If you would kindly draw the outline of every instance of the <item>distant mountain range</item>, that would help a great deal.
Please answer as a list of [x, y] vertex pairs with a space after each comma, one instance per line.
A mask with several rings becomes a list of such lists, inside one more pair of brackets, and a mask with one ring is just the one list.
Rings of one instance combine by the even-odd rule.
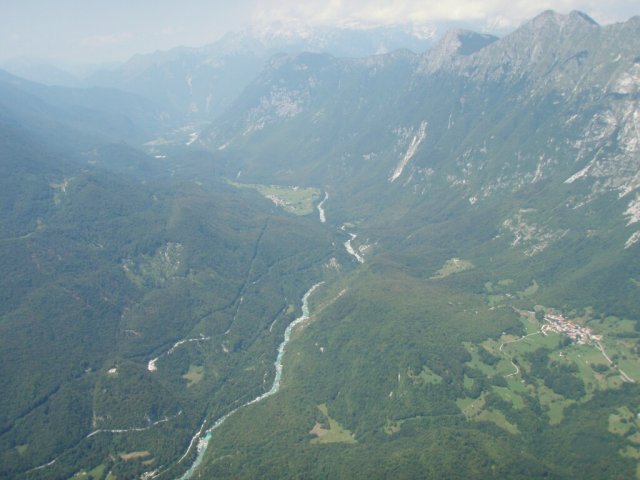
[[[324, 263], [348, 254], [336, 251], [335, 234], [324, 230], [315, 219], [287, 215], [255, 193], [234, 188], [215, 175], [210, 166], [211, 154], [179, 148], [157, 159], [144, 152], [141, 145], [173, 126], [165, 111], [151, 101], [131, 93], [100, 87], [83, 89], [43, 85], [0, 72], [0, 367], [0, 478], [71, 478], [94, 453], [108, 460], [112, 448], [127, 450], [131, 432], [148, 441], [158, 460], [174, 462], [202, 422], [214, 391], [222, 397], [212, 402], [224, 410], [234, 398], [255, 393], [272, 369], [271, 353], [299, 307], [286, 299], [300, 298], [322, 272]], [[177, 370], [158, 361], [159, 375], [153, 375], [147, 363], [184, 339], [190, 340], [178, 353], [186, 363]], [[124, 462], [114, 470], [119, 478], [138, 477], [143, 465]], [[191, 390], [182, 375], [190, 369], [192, 352], [195, 372], [207, 365], [207, 379], [196, 378]], [[206, 341], [207, 358], [199, 358], [200, 345]]]
[[[640, 78], [640, 18], [602, 27], [578, 11], [565, 16], [547, 11], [502, 39], [462, 30], [452, 31], [423, 55], [402, 51], [361, 59], [344, 59], [309, 53], [277, 56], [234, 104], [200, 136], [200, 141], [227, 159], [228, 175], [240, 175], [248, 181], [300, 182], [310, 178], [336, 192], [336, 202], [353, 217], [364, 217], [371, 222], [411, 224], [411, 219], [430, 211], [445, 198], [462, 213], [499, 209], [503, 218], [496, 218], [496, 234], [529, 256], [540, 253], [555, 244], [592, 237], [595, 226], [589, 218], [595, 214], [612, 230], [607, 240], [614, 251], [625, 251], [640, 241], [636, 226], [640, 180], [640, 137], [638, 133]], [[404, 215], [398, 215], [397, 202], [413, 205]], [[521, 216], [520, 227], [509, 227]]]
[[385, 27], [362, 29], [334, 28], [303, 28], [296, 31], [280, 30], [273, 27], [265, 30], [228, 34], [218, 41], [200, 48], [179, 48], [147, 55], [138, 55], [116, 68], [96, 72], [85, 80], [86, 84], [112, 87], [140, 94], [171, 107], [193, 119], [210, 119], [224, 109], [260, 71], [271, 56], [277, 53], [290, 53], [306, 51], [323, 52], [342, 57], [360, 57], [394, 50], [400, 47], [423, 51], [431, 44], [433, 32], [417, 32], [401, 27]]

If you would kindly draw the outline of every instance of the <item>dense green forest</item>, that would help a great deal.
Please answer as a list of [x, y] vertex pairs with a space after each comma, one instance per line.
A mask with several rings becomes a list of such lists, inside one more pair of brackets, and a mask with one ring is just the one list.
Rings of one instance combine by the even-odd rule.
[[[85, 438], [93, 431], [146, 427], [166, 417], [176, 419], [140, 436], [149, 437], [135, 448], [152, 449], [161, 461], [168, 461], [180, 450], [207, 410], [221, 410], [233, 399], [254, 393], [270, 370], [276, 345], [289, 318], [294, 318], [306, 284], [323, 276], [322, 264], [332, 256], [331, 237], [308, 221], [285, 217], [244, 192], [219, 184], [215, 189], [186, 184], [169, 188], [166, 184], [142, 185], [105, 172], [91, 171], [56, 179], [63, 187], [49, 187], [48, 203], [29, 232], [2, 240], [3, 275], [2, 368], [2, 389], [13, 393], [2, 398], [3, 463], [6, 475], [23, 465], [41, 465], [62, 454], [72, 458], [91, 450], [95, 456], [128, 448], [108, 432]], [[158, 373], [148, 371], [147, 361], [170, 348], [180, 338], [207, 338], [158, 361]], [[203, 367], [203, 378], [189, 389], [184, 377], [192, 365]], [[29, 455], [18, 454], [17, 445], [28, 445]]]
[[[256, 193], [231, 187], [222, 179], [216, 179], [208, 154], [187, 151], [169, 164], [154, 164], [149, 156], [124, 144], [98, 143], [88, 163], [85, 154], [50, 136], [49, 130], [33, 133], [31, 123], [8, 108], [3, 117], [10, 128], [2, 129], [2, 233], [1, 369], [2, 395], [0, 406], [1, 476], [10, 478], [55, 460], [48, 468], [29, 472], [29, 478], [67, 478], [83, 468], [103, 464], [119, 478], [139, 473], [145, 468], [135, 455], [126, 461], [118, 456], [133, 451], [154, 452], [141, 460], [164, 465], [180, 455], [204, 417], [222, 412], [238, 398], [257, 396], [271, 376], [276, 347], [287, 324], [299, 314], [299, 299], [310, 284], [329, 273], [323, 265], [335, 256], [342, 260], [348, 255], [335, 249], [335, 236], [310, 219], [281, 212]], [[184, 339], [192, 340], [167, 354], [173, 345]], [[156, 371], [151, 371], [147, 362], [158, 357]]]

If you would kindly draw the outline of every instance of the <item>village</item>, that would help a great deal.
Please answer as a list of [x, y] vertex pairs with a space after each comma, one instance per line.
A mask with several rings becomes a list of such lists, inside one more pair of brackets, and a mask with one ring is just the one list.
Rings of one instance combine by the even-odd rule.
[[549, 332], [559, 333], [567, 336], [577, 343], [582, 345], [589, 344], [594, 344], [602, 340], [602, 335], [593, 334], [592, 330], [588, 327], [577, 324], [574, 321], [566, 319], [560, 314], [551, 314], [549, 313], [544, 316], [546, 322], [541, 328], [541, 332], [545, 335]]

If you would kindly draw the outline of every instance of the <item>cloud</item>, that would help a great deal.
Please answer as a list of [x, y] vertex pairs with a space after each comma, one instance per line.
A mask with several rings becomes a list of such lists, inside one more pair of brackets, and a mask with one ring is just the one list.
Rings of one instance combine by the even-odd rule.
[[296, 0], [255, 0], [252, 19], [259, 24], [274, 21], [296, 21], [313, 24], [359, 24], [382, 25], [404, 23], [425, 24], [444, 21], [452, 21], [467, 22], [488, 28], [515, 28], [522, 22], [533, 17], [545, 9], [552, 9], [565, 14], [573, 10], [582, 10], [604, 24], [616, 20], [625, 20], [630, 16], [638, 14], [637, 0], [609, 0], [605, 9], [608, 14], [602, 15], [603, 7], [601, 0], [539, 0], [535, 3], [528, 0], [449, 0], [445, 2], [429, 0], [396, 0], [392, 2], [388, 0], [310, 0], [303, 2]]
[[122, 44], [128, 41], [133, 38], [133, 33], [112, 33], [114, 34], [97, 35], [93, 35], [85, 37], [80, 40], [80, 45], [84, 47], [98, 48]]

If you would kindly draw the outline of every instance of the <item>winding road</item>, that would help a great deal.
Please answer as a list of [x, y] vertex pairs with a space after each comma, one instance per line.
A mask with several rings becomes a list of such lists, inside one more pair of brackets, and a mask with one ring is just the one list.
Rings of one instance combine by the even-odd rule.
[[[530, 336], [541, 334], [541, 330], [533, 333], [526, 335], [514, 340], [506, 342], [503, 342], [500, 346], [499, 351], [503, 353], [503, 349], [504, 345], [521, 341], [526, 338]], [[510, 374], [506, 375], [505, 374], [505, 378], [516, 375], [518, 375], [520, 372], [518, 365], [513, 362], [513, 357], [510, 357], [509, 359], [512, 365], [515, 369], [515, 371]]]
[[179, 347], [184, 344], [191, 342], [195, 342], [206, 341], [211, 339], [211, 337], [206, 337], [201, 335], [200, 337], [185, 339], [177, 341], [170, 349], [160, 355], [149, 361], [147, 367], [148, 371], [153, 372], [157, 371], [157, 361], [161, 358], [166, 355], [170, 355]]

